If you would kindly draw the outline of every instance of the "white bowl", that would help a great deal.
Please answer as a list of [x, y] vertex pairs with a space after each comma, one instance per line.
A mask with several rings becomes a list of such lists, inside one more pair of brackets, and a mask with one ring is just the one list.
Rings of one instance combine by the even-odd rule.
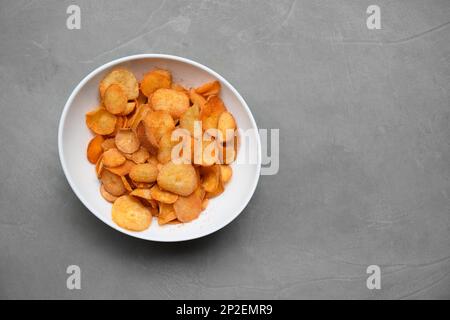
[[[126, 57], [112, 61], [94, 70], [81, 81], [72, 92], [65, 106], [60, 120], [58, 136], [58, 144], [60, 160], [67, 179], [72, 189], [84, 205], [98, 218], [113, 228], [131, 236], [148, 240], [168, 242], [195, 239], [212, 233], [224, 227], [238, 216], [246, 206], [255, 191], [259, 179], [261, 162], [261, 144], [255, 121], [249, 108], [243, 98], [230, 83], [218, 74], [207, 67], [191, 60], [175, 56], [159, 54], [140, 54]], [[174, 225], [159, 226], [155, 219], [147, 230], [140, 232], [134, 232], [126, 230], [116, 225], [111, 218], [111, 204], [104, 200], [99, 192], [99, 182], [95, 174], [94, 166], [86, 160], [86, 148], [88, 143], [93, 136], [86, 126], [85, 121], [85, 113], [99, 104], [98, 89], [99, 83], [104, 76], [113, 69], [120, 66], [127, 68], [133, 72], [140, 81], [145, 73], [156, 67], [172, 71], [174, 81], [182, 84], [187, 87], [195, 87], [205, 82], [217, 79], [221, 82], [222, 88], [221, 96], [229, 111], [234, 115], [238, 127], [243, 130], [252, 129], [254, 133], [247, 134], [246, 139], [240, 139], [239, 151], [236, 161], [232, 166], [233, 170], [233, 177], [227, 185], [223, 194], [211, 200], [206, 210], [202, 212], [199, 218], [189, 223]], [[245, 153], [240, 150], [247, 150], [255, 159], [250, 162], [243, 158]]]

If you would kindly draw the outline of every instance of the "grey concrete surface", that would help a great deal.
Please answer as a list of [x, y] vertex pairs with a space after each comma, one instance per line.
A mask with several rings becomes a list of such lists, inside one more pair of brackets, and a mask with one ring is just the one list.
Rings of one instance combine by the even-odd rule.
[[[71, 298], [160, 298], [251, 298], [410, 299], [450, 298], [450, 96], [450, 0], [259, 1], [12, 1], [0, 0], [0, 298]], [[237, 220], [219, 232], [199, 240], [176, 244], [152, 243], [134, 239], [112, 230], [87, 211], [71, 190], [60, 167], [57, 150], [57, 125], [66, 99], [78, 82], [90, 71], [108, 61], [130, 54], [154, 52], [182, 55], [208, 65], [229, 80], [246, 97], [260, 128], [280, 128], [280, 172], [274, 176], [263, 176], [251, 203]], [[82, 268], [81, 290], [66, 289], [66, 268], [73, 263]], [[82, 30], [66, 29], [66, 8], [71, 4], [80, 5]], [[366, 29], [366, 8], [372, 4], [380, 5], [382, 30]], [[373, 264], [381, 267], [381, 290], [366, 289], [366, 267]]]

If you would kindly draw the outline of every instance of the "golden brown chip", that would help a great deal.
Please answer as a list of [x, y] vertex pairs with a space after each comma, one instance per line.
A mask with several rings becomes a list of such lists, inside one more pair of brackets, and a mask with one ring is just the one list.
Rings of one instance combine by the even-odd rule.
[[124, 154], [125, 157], [129, 160], [131, 160], [137, 164], [141, 164], [146, 162], [149, 158], [150, 156], [149, 152], [145, 148], [141, 146], [137, 151], [131, 154]]
[[100, 179], [103, 168], [104, 168], [103, 163], [103, 155], [101, 155], [98, 159], [96, 164], [95, 167], [97, 178]]
[[115, 143], [115, 142], [114, 138], [108, 138], [107, 140], [106, 138], [102, 144], [102, 147], [103, 151], [106, 151], [112, 148], [116, 148]]
[[106, 167], [116, 167], [122, 165], [126, 160], [126, 159], [116, 148], [112, 148], [106, 151], [105, 152], [103, 158], [103, 162]]
[[128, 183], [128, 179], [124, 176], [120, 176], [122, 180], [122, 182], [125, 188], [128, 192], [132, 192], [133, 190], [133, 189], [129, 182]]
[[195, 104], [180, 116], [180, 127], [187, 130], [191, 133], [191, 136], [194, 136], [194, 125], [196, 121], [200, 121], [200, 110], [199, 105]]
[[156, 179], [158, 175], [158, 171], [157, 167], [152, 164], [148, 163], [143, 163], [145, 164], [138, 164], [134, 166], [131, 170], [129, 174], [130, 177], [133, 181], [138, 182], [150, 183], [156, 181]]
[[143, 122], [140, 122], [137, 127], [136, 130], [136, 134], [139, 140], [141, 146], [148, 150], [150, 154], [155, 155], [157, 154], [158, 150], [158, 142], [150, 130], [148, 130]]
[[116, 125], [117, 119], [113, 114], [109, 113], [106, 109], [100, 107], [96, 109], [87, 113], [86, 114], [86, 125], [95, 133], [101, 135], [106, 135], [111, 134], [114, 130]]
[[234, 132], [236, 128], [236, 124], [234, 119], [232, 115], [228, 112], [225, 112], [221, 113], [218, 119], [218, 123], [217, 128], [221, 133], [220, 137], [222, 142], [229, 141], [234, 138]]
[[116, 84], [111, 84], [106, 90], [104, 96], [103, 102], [106, 110], [113, 114], [119, 114], [123, 112], [126, 108], [128, 99], [126, 94], [120, 85]]
[[134, 130], [136, 130], [139, 123], [146, 117], [147, 113], [151, 111], [151, 108], [147, 105], [149, 104], [143, 104], [139, 106], [138, 106], [135, 113], [132, 115], [129, 121], [129, 127]]
[[116, 167], [108, 168], [105, 169], [115, 174], [120, 176], [124, 176], [130, 173], [131, 169], [133, 168], [135, 164], [133, 161], [127, 160], [121, 165]]
[[219, 183], [216, 189], [212, 192], [207, 192], [206, 194], [206, 198], [209, 199], [216, 197], [222, 193], [224, 192], [224, 188], [222, 183]]
[[163, 225], [168, 223], [176, 219], [177, 217], [174, 209], [172, 204], [160, 203], [159, 207], [158, 222], [159, 225]]
[[189, 94], [189, 92], [186, 88], [181, 85], [177, 83], [173, 83], [171, 86], [171, 89], [185, 93], [185, 94]]
[[111, 194], [107, 191], [106, 190], [103, 184], [101, 184], [100, 188], [100, 192], [103, 198], [107, 201], [113, 203], [117, 198], [117, 197]]
[[202, 167], [200, 170], [201, 175], [202, 179], [202, 185], [205, 191], [208, 192], [212, 192], [216, 190], [220, 182], [220, 169], [219, 165], [212, 165], [214, 166], [206, 167]]
[[103, 152], [102, 143], [104, 142], [104, 138], [100, 135], [98, 135], [95, 137], [89, 142], [87, 150], [87, 155], [88, 161], [92, 163], [92, 164], [96, 164]]
[[157, 89], [153, 94], [151, 98], [152, 108], [157, 111], [165, 111], [169, 113], [174, 119], [178, 119], [189, 107], [189, 98], [185, 93], [171, 89]]
[[119, 130], [115, 138], [115, 143], [118, 149], [123, 152], [129, 154], [134, 152], [138, 150], [140, 146], [140, 143], [138, 138], [136, 134], [130, 129], [123, 129]]
[[[126, 106], [123, 112], [121, 112], [122, 117], [123, 116], [126, 116], [133, 112], [134, 111], [136, 106], [136, 102], [134, 101], [130, 102], [127, 102]], [[128, 125], [128, 123], [127, 121], [125, 125]]]
[[152, 216], [148, 208], [145, 207], [140, 201], [133, 197], [128, 195], [125, 195], [118, 198], [114, 203], [112, 209], [112, 218], [115, 223], [121, 227], [133, 231], [142, 231], [147, 229], [150, 225], [152, 220]]
[[198, 196], [194, 193], [186, 197], [180, 196], [173, 206], [176, 214], [177, 219], [182, 222], [188, 222], [198, 218], [202, 210], [202, 202]]
[[130, 194], [130, 195], [134, 196], [148, 200], [152, 200], [150, 189], [141, 189], [140, 188], [133, 190]]
[[152, 112], [149, 112], [143, 121], [145, 126], [146, 126], [146, 130], [149, 130], [158, 143], [164, 134], [168, 133], [173, 131], [175, 127], [175, 123], [171, 115], [164, 111], [156, 111]]
[[195, 89], [196, 92], [206, 97], [214, 95], [219, 95], [220, 93], [221, 86], [219, 81], [215, 80], [217, 81], [214, 81], [206, 83]]
[[220, 177], [223, 184], [225, 184], [231, 179], [232, 175], [232, 170], [230, 166], [226, 165], [220, 165]]
[[140, 87], [142, 92], [145, 96], [149, 97], [157, 90], [163, 88], [167, 89], [171, 87], [171, 75], [168, 71], [160, 69], [156, 69], [146, 74], [143, 79]]
[[126, 190], [123, 184], [121, 177], [107, 170], [103, 170], [101, 174], [101, 178], [100, 179], [106, 191], [115, 196], [120, 196], [126, 192]]
[[126, 94], [128, 100], [136, 99], [139, 94], [139, 88], [138, 83], [133, 73], [126, 69], [122, 68], [119, 68], [114, 70], [107, 75], [105, 77], [101, 82], [99, 86], [100, 96], [103, 98], [108, 87], [113, 84], [117, 84], [122, 87], [123, 90]]
[[203, 198], [202, 205], [202, 210], [205, 210], [207, 208], [209, 201], [209, 199], [205, 198], [204, 200]]
[[174, 164], [173, 162], [169, 162], [163, 165], [158, 175], [157, 180], [158, 185], [163, 189], [174, 193], [179, 195], [186, 196], [190, 194], [196, 189], [198, 184], [196, 171], [192, 165], [188, 164]]
[[204, 107], [206, 103], [206, 100], [203, 96], [198, 93], [193, 89], [192, 88], [189, 92], [189, 98], [193, 105], [198, 105], [200, 108], [201, 111]]
[[173, 203], [178, 199], [178, 195], [174, 194], [170, 192], [161, 190], [158, 186], [159, 185], [156, 185], [151, 188], [151, 194], [152, 198], [162, 203], [172, 204]]

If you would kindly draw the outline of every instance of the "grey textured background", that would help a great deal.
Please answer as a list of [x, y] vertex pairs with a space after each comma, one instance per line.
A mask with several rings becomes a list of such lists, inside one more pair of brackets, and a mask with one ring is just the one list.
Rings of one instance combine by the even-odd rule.
[[[258, 1], [0, 1], [0, 298], [368, 298], [450, 298], [450, 130], [450, 0]], [[235, 85], [249, 103], [260, 128], [280, 128], [280, 170], [277, 176], [263, 176], [251, 203], [238, 219], [221, 231], [200, 240], [176, 244], [151, 243], [127, 237], [106, 226], [86, 210], [72, 192], [61, 170], [57, 152], [57, 127], [64, 103], [75, 86], [87, 73], [106, 62], [124, 55], [155, 52], [167, 53], [192, 58], [213, 68]], [[372, 263], [382, 266], [382, 290], [366, 289], [366, 267]], [[82, 30], [66, 30], [66, 7], [77, 3], [82, 9]], [[371, 31], [366, 28], [366, 7], [372, 3], [381, 6], [382, 30]], [[66, 266], [76, 264], [82, 268], [82, 290], [66, 290]]]

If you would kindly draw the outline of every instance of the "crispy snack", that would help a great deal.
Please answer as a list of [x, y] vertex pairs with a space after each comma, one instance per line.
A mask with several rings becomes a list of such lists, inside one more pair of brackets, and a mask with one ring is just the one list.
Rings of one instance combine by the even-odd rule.
[[148, 163], [143, 163], [145, 164], [138, 164], [136, 165], [130, 170], [129, 175], [132, 180], [136, 182], [150, 183], [156, 181], [158, 175], [158, 171], [157, 167], [152, 164]]
[[187, 196], [191, 194], [197, 187], [198, 182], [196, 172], [193, 166], [189, 164], [175, 164], [172, 162], [167, 162], [161, 169], [158, 175], [157, 180], [158, 185], [163, 189], [174, 193], [183, 196]]
[[198, 93], [206, 97], [208, 97], [214, 95], [218, 96], [220, 93], [221, 87], [220, 82], [216, 80], [216, 81], [209, 82], [204, 84], [194, 90]]
[[184, 93], [176, 90], [170, 89], [166, 89], [162, 88], [155, 91], [151, 98], [152, 108], [157, 111], [160, 110], [168, 112], [174, 119], [178, 119], [189, 107], [189, 97]]
[[135, 166], [134, 162], [130, 161], [131, 160], [126, 160], [122, 165], [115, 167], [107, 168], [105, 169], [115, 174], [120, 176], [124, 176], [130, 173], [131, 169]]
[[220, 137], [222, 142], [231, 141], [234, 137], [235, 130], [236, 128], [236, 124], [233, 116], [228, 112], [224, 112], [222, 113], [221, 113], [218, 119], [218, 123], [217, 128], [221, 133]]
[[109, 138], [104, 140], [101, 146], [102, 146], [103, 151], [106, 151], [112, 148], [116, 148], [115, 143], [115, 139], [113, 138]]
[[137, 81], [133, 73], [126, 69], [122, 68], [118, 68], [109, 73], [101, 82], [99, 86], [100, 96], [103, 98], [108, 87], [113, 84], [117, 84], [122, 87], [123, 90], [126, 94], [128, 100], [136, 99], [139, 95], [139, 86]]
[[115, 143], [118, 149], [122, 152], [130, 154], [133, 153], [138, 150], [140, 146], [140, 142], [135, 132], [134, 132], [130, 129], [123, 129], [119, 130], [115, 138]]
[[149, 112], [143, 121], [146, 128], [153, 136], [156, 140], [158, 142], [164, 134], [171, 132], [175, 129], [175, 123], [172, 117], [168, 112], [162, 111], [156, 111], [152, 112]]
[[123, 195], [126, 191], [126, 190], [123, 184], [121, 177], [107, 170], [103, 170], [101, 174], [101, 178], [100, 179], [106, 191], [115, 196], [119, 196]]
[[103, 157], [103, 162], [106, 167], [116, 167], [122, 165], [126, 160], [126, 159], [116, 148], [112, 148], [104, 152]]
[[100, 192], [103, 198], [109, 202], [113, 203], [113, 202], [118, 198], [107, 191], [106, 190], [103, 184], [101, 184], [100, 188]]
[[87, 150], [87, 155], [88, 161], [92, 163], [92, 164], [96, 164], [101, 155], [102, 155], [103, 151], [102, 145], [104, 141], [104, 139], [101, 135], [97, 135], [89, 142]]
[[161, 203], [159, 206], [158, 223], [159, 225], [163, 225], [168, 223], [176, 219], [177, 219], [177, 217], [174, 208], [172, 204]]
[[197, 218], [200, 214], [202, 210], [202, 200], [194, 193], [186, 197], [180, 196], [173, 206], [176, 214], [177, 219], [182, 222], [189, 222]]
[[148, 200], [152, 200], [151, 191], [150, 189], [146, 189], [142, 188], [142, 189], [139, 188], [134, 190], [130, 193], [130, 195], [134, 196]]
[[[227, 109], [220, 97], [221, 85], [219, 81], [212, 81], [195, 88], [185, 88], [181, 84], [172, 82], [172, 76], [168, 70], [155, 69], [144, 75], [140, 84], [131, 72], [123, 68], [118, 68], [106, 75], [99, 85], [100, 103], [98, 108], [86, 114], [86, 124], [96, 136], [87, 145], [87, 159], [95, 165], [95, 171], [100, 182], [100, 194], [106, 200], [113, 203], [112, 214], [113, 221], [123, 228], [134, 231], [143, 231], [150, 226], [152, 217], [157, 217], [159, 225], [186, 223], [196, 219], [207, 206], [210, 199], [218, 196], [224, 192], [224, 187], [230, 180], [233, 173], [229, 164], [236, 159], [237, 149], [236, 122], [232, 114]], [[197, 125], [201, 125], [203, 131], [198, 132]], [[186, 163], [193, 160], [194, 165]], [[203, 137], [197, 136], [204, 133]]]
[[172, 78], [170, 72], [160, 69], [156, 69], [146, 74], [143, 79], [141, 83], [140, 88], [142, 92], [145, 96], [150, 97], [157, 90], [163, 88], [167, 88], [165, 89], [171, 88]]
[[150, 210], [143, 205], [140, 201], [133, 197], [128, 195], [125, 195], [118, 198], [114, 203], [112, 209], [112, 218], [115, 223], [121, 227], [133, 231], [142, 231], [147, 229], [151, 226], [152, 216]]
[[113, 114], [120, 114], [126, 110], [127, 104], [127, 100], [128, 102], [127, 96], [125, 92], [120, 85], [116, 84], [112, 84], [106, 89], [103, 100], [106, 110]]
[[154, 185], [151, 189], [151, 197], [156, 200], [162, 203], [171, 204], [172, 204], [177, 200], [179, 196], [176, 194], [166, 191], [161, 190], [158, 186], [159, 185]]
[[96, 109], [87, 113], [86, 114], [86, 125], [95, 133], [99, 135], [106, 135], [111, 134], [114, 130], [116, 125], [117, 119], [113, 114], [109, 113], [106, 109], [100, 107]]

